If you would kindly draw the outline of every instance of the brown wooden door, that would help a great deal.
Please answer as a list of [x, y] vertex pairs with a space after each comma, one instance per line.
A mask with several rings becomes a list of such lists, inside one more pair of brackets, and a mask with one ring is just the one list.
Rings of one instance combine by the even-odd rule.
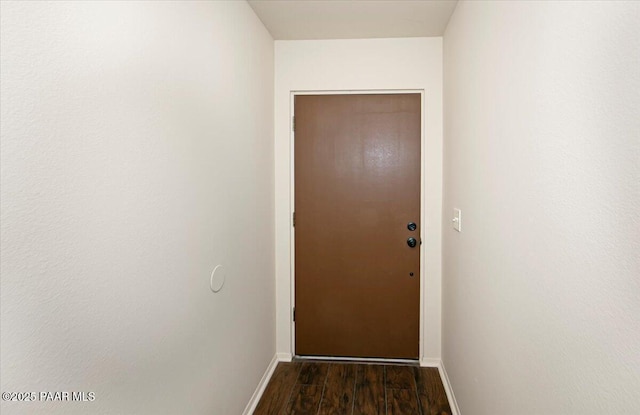
[[[419, 353], [420, 255], [420, 186], [421, 94], [367, 94], [363, 95], [300, 95], [295, 97], [295, 350], [297, 355], [396, 358], [417, 359]], [[418, 242], [414, 248], [409, 247], [407, 241], [411, 236]], [[410, 221], [418, 226], [413, 232], [408, 229]]]

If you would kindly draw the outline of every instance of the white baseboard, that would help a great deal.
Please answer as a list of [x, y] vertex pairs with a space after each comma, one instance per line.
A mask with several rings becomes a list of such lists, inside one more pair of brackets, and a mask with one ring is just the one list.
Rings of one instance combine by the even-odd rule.
[[291, 362], [293, 357], [291, 353], [278, 353], [276, 354], [278, 361], [285, 362]]
[[442, 361], [438, 358], [422, 358], [419, 363], [421, 367], [439, 367]]
[[444, 364], [441, 360], [438, 366], [440, 375], [447, 397], [449, 401], [452, 412], [452, 415], [461, 415], [460, 410], [454, 395], [449, 378], [445, 369]]
[[264, 391], [270, 380], [277, 365], [280, 360], [278, 354], [275, 354], [266, 370], [255, 391], [244, 410], [242, 415], [249, 415], [253, 414]]

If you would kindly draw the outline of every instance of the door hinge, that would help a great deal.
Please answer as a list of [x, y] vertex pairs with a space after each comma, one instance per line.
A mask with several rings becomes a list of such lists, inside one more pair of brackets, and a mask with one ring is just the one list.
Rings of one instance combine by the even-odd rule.
[[292, 217], [292, 224], [294, 228], [296, 224], [296, 214], [297, 213], [293, 212]]
[[296, 319], [296, 309], [297, 308], [293, 307], [293, 320], [295, 323]]
[[294, 115], [292, 118], [292, 131], [295, 132], [296, 128], [296, 119]]

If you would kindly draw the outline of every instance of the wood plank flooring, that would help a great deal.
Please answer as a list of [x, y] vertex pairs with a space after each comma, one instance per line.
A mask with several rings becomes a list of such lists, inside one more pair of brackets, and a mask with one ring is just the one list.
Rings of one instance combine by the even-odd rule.
[[307, 361], [303, 362], [279, 363], [253, 415], [311, 414], [316, 415], [451, 415], [451, 410], [437, 369], [411, 366]]

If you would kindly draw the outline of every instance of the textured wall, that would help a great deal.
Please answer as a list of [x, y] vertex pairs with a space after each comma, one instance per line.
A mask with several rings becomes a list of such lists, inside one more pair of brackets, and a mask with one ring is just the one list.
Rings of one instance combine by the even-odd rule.
[[291, 91], [323, 91], [402, 89], [424, 89], [425, 149], [425, 181], [423, 185], [423, 199], [426, 220], [422, 225], [424, 240], [422, 251], [424, 286], [423, 330], [424, 340], [421, 357], [440, 359], [441, 227], [442, 185], [442, 38], [397, 38], [391, 39], [275, 41], [275, 154], [276, 170], [275, 174], [277, 315], [277, 350], [285, 355], [292, 353], [291, 300], [291, 248], [289, 239], [291, 227], [291, 207], [290, 107]]
[[[505, 414], [640, 414], [640, 101], [640, 2], [460, 2], [444, 36], [445, 96], [443, 291], [443, 359], [463, 415]], [[462, 209], [462, 233], [453, 232], [451, 218], [453, 207]]]
[[[1, 121], [2, 391], [94, 391], [97, 397], [93, 403], [2, 403], [2, 414], [240, 414], [275, 352], [273, 193], [273, 41], [246, 2], [1, 2]], [[218, 295], [209, 290], [209, 273], [219, 263], [227, 269], [226, 285]]]

